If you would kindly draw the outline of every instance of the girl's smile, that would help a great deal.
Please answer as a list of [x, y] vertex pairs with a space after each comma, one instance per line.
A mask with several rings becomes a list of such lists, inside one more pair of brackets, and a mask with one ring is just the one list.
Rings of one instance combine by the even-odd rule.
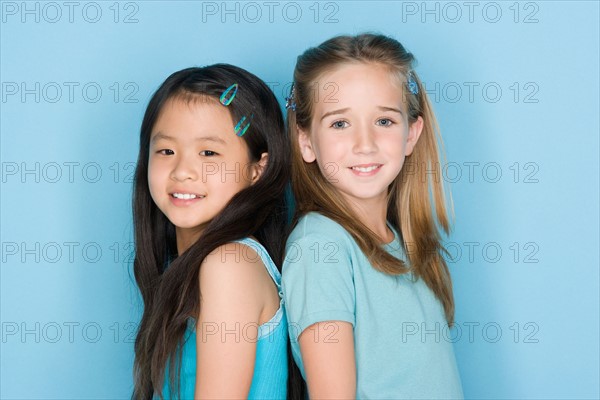
[[353, 173], [357, 176], [361, 176], [368, 177], [373, 176], [380, 171], [383, 164], [372, 163], [370, 164], [361, 164], [349, 167]]
[[180, 206], [184, 207], [193, 204], [198, 201], [205, 198], [207, 196], [194, 193], [189, 193], [185, 191], [181, 190], [177, 190], [170, 194], [172, 203], [176, 206]]

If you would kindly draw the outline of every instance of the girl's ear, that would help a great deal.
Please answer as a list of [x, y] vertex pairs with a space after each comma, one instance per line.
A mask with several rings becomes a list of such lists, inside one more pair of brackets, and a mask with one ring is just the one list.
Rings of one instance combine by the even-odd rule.
[[303, 158], [305, 162], [310, 163], [314, 162], [316, 158], [308, 133], [297, 126], [298, 136], [298, 140], [301, 153]]
[[262, 175], [268, 163], [268, 154], [269, 153], [265, 152], [261, 154], [261, 158], [255, 163], [252, 165], [251, 172], [251, 183], [254, 184]]
[[416, 144], [423, 130], [424, 122], [421, 116], [419, 116], [416, 121], [409, 126], [409, 128], [405, 150], [405, 156], [409, 156], [413, 151]]

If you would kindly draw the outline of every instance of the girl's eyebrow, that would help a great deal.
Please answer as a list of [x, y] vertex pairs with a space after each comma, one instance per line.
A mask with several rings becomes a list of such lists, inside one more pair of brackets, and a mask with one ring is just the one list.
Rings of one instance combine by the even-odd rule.
[[174, 138], [170, 136], [164, 134], [160, 132], [159, 131], [156, 135], [155, 134], [151, 140], [151, 143], [153, 143], [161, 139], [170, 141], [174, 141]]
[[399, 113], [399, 114], [403, 115], [403, 111], [397, 108], [381, 106], [378, 106], [378, 108], [382, 111], [390, 111]]
[[320, 121], [321, 121], [325, 118], [331, 115], [340, 114], [342, 114], [350, 109], [351, 108], [344, 108], [342, 109], [334, 110], [326, 113], [321, 117]]
[[[213, 135], [214, 136], [200, 136], [195, 138], [195, 141], [209, 141], [219, 143], [226, 146], [226, 142], [221, 138]], [[151, 143], [153, 143], [161, 139], [171, 141], [175, 141], [177, 140], [173, 137], [159, 132], [152, 138]]]
[[217, 136], [205, 136], [201, 137], [196, 137], [195, 140], [198, 141], [210, 141], [222, 144], [222, 145], [226, 145], [227, 144], [226, 141], [221, 138]]
[[[321, 117], [320, 121], [321, 121], [327, 117], [333, 115], [346, 113], [345, 112], [351, 109], [349, 108], [344, 108], [342, 109], [334, 110], [326, 113]], [[392, 107], [380, 106], [376, 107], [382, 111], [387, 111], [396, 112], [400, 114], [401, 115], [403, 115], [403, 113], [400, 109]]]

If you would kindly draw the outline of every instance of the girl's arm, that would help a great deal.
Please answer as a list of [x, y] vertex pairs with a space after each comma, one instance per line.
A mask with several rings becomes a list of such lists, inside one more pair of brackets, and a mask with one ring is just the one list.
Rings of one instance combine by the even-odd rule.
[[265, 303], [265, 295], [268, 291], [265, 278], [271, 280], [259, 256], [252, 258], [243, 256], [249, 253], [243, 250], [241, 243], [230, 243], [215, 250], [204, 260], [199, 275], [201, 297], [200, 302], [200, 315], [197, 322], [196, 330], [197, 358], [195, 398], [247, 398], [251, 386], [255, 361], [258, 322]]
[[323, 399], [356, 399], [356, 370], [355, 361], [353, 327], [351, 323], [343, 321], [327, 321], [314, 324], [305, 329], [299, 336], [299, 342], [307, 383], [310, 398]]

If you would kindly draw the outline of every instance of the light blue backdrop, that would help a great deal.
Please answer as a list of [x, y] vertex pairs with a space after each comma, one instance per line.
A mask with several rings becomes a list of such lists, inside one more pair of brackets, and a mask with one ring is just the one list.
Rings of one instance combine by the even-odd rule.
[[443, 177], [452, 186], [456, 218], [455, 232], [448, 238], [457, 310], [457, 329], [439, 339], [454, 341], [466, 398], [599, 398], [599, 239], [598, 235], [599, 73], [599, 7], [596, 1], [484, 2], [190, 2], [2, 2], [1, 36], [1, 230], [2, 238], [1, 299], [2, 336], [0, 397], [14, 399], [38, 398], [123, 399], [131, 395], [134, 333], [141, 309], [129, 266], [132, 235], [130, 203], [132, 178], [142, 114], [151, 94], [168, 74], [185, 67], [225, 61], [246, 68], [270, 83], [281, 102], [298, 54], [334, 35], [375, 30], [398, 38], [419, 60], [417, 70], [427, 87], [441, 125], [448, 158]]

